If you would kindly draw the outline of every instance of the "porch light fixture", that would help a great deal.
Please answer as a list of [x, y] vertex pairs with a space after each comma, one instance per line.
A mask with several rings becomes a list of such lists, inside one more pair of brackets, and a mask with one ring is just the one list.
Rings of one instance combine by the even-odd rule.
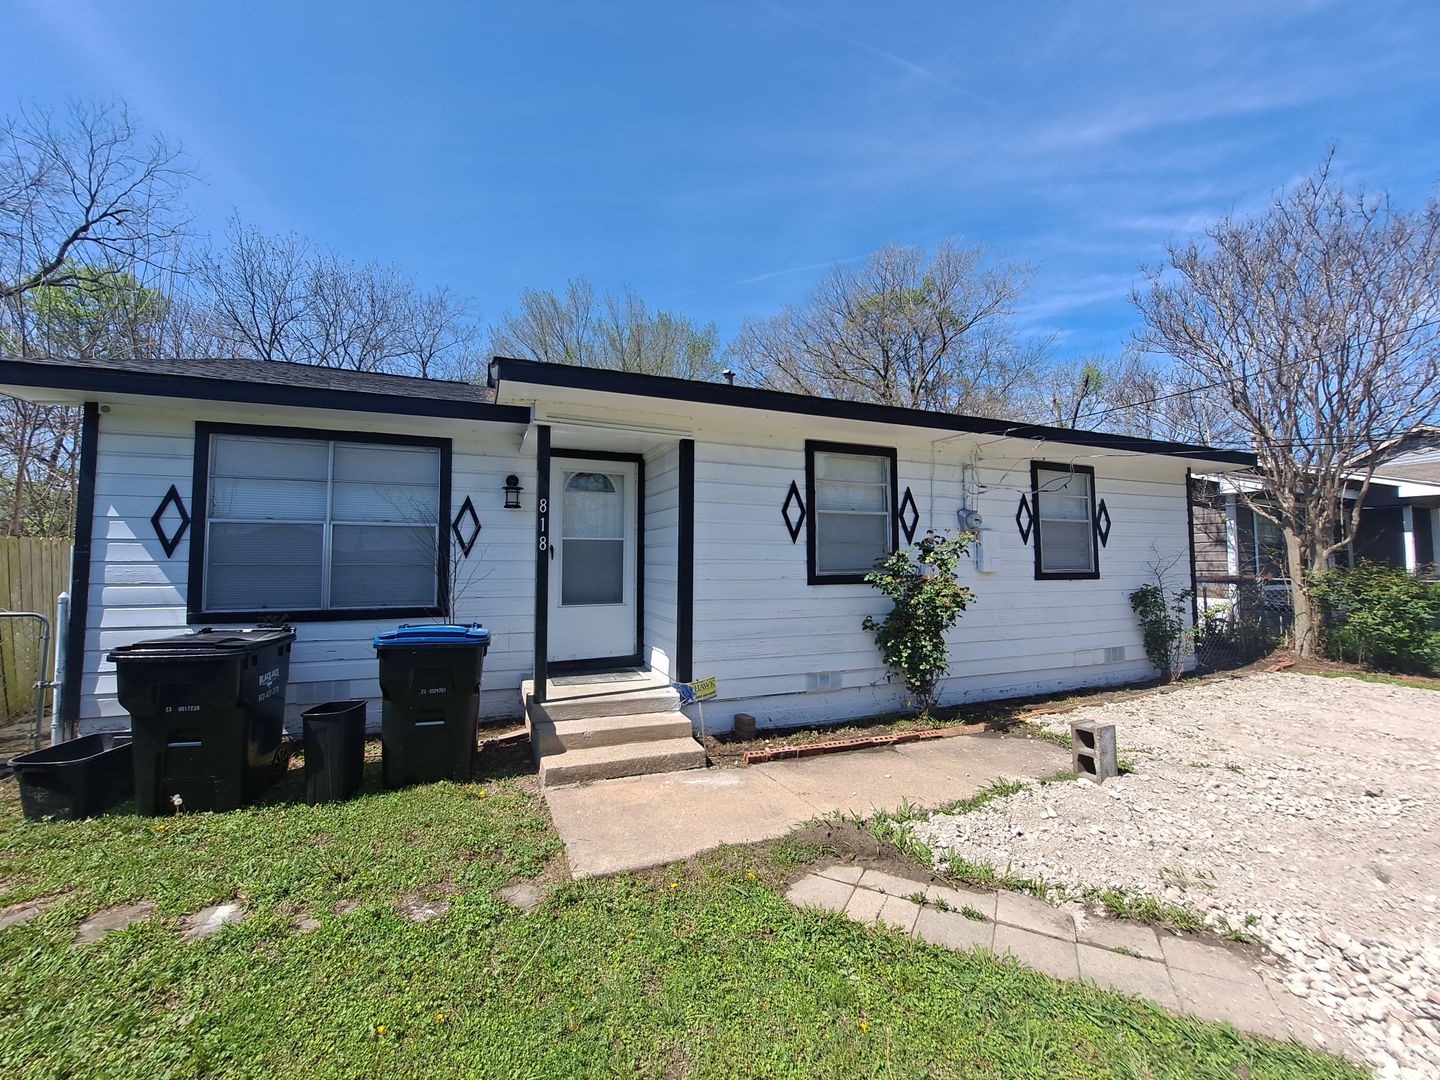
[[504, 509], [521, 509], [520, 496], [522, 489], [517, 475], [511, 474], [506, 477], [503, 490], [505, 498], [504, 503]]

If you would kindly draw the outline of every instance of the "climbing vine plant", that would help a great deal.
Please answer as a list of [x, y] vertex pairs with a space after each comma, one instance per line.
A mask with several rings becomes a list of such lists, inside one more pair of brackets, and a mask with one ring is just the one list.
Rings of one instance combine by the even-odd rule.
[[939, 680], [949, 668], [950, 657], [945, 635], [975, 598], [973, 590], [958, 583], [956, 571], [974, 538], [972, 533], [952, 533], [929, 533], [910, 549], [901, 549], [878, 561], [864, 579], [894, 602], [891, 611], [880, 620], [868, 615], [861, 625], [873, 634], [885, 662], [901, 679], [924, 713], [934, 708]]

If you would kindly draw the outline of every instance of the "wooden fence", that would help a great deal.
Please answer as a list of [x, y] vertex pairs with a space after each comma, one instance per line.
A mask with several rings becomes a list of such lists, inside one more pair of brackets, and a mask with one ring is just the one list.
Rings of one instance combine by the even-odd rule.
[[[56, 597], [69, 588], [71, 541], [65, 538], [0, 538], [0, 608], [11, 611], [32, 611], [47, 615], [52, 621], [51, 664], [53, 670], [54, 636], [61, 630], [54, 626]], [[35, 620], [8, 620], [0, 620], [0, 722], [9, 722], [33, 712], [35, 707], [34, 688], [40, 643], [40, 626]]]

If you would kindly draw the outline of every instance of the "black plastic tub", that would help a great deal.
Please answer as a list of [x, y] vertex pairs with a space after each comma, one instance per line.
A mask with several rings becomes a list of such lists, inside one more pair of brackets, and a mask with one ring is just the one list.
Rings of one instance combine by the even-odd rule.
[[23, 816], [31, 820], [51, 819], [74, 820], [97, 816], [107, 809], [132, 797], [134, 792], [131, 735], [128, 731], [91, 734], [17, 757], [10, 762], [19, 782]]
[[361, 700], [329, 702], [302, 713], [307, 803], [312, 805], [351, 798], [360, 790], [363, 780], [367, 701]]

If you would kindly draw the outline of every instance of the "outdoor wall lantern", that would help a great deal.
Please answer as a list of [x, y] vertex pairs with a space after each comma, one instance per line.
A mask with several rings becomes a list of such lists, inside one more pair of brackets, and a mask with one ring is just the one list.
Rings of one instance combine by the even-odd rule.
[[509, 509], [521, 509], [520, 496], [522, 489], [518, 476], [513, 474], [506, 477], [503, 490], [505, 495], [504, 508]]

